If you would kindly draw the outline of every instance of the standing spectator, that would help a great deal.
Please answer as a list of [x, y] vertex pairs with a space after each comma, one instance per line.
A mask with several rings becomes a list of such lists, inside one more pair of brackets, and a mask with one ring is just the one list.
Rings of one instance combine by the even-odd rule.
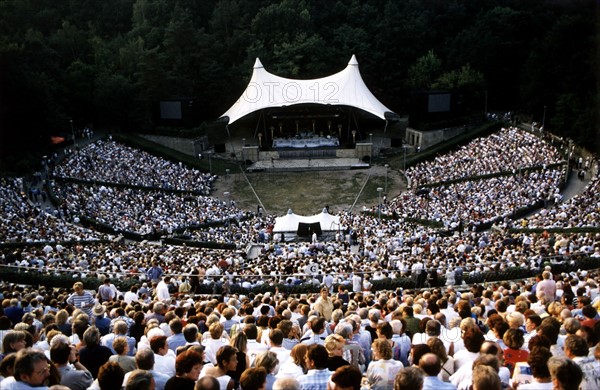
[[329, 296], [329, 288], [323, 286], [320, 291], [320, 296], [315, 303], [314, 310], [318, 312], [328, 321], [330, 321], [334, 307], [333, 302]]
[[92, 310], [95, 304], [95, 300], [92, 294], [84, 290], [84, 286], [82, 282], [76, 282], [73, 286], [74, 293], [69, 296], [66, 301], [69, 304], [73, 305], [76, 309], [80, 309], [85, 312], [90, 319], [93, 315]]
[[536, 287], [536, 294], [542, 292], [545, 294], [546, 298], [550, 300], [550, 303], [554, 301], [556, 297], [556, 282], [552, 278], [552, 274], [548, 271], [543, 271], [542, 276], [543, 280], [538, 283]]
[[108, 361], [112, 353], [110, 349], [104, 346], [100, 345], [100, 334], [98, 330], [95, 326], [91, 326], [83, 334], [83, 340], [84, 347], [81, 348], [79, 352], [81, 364], [87, 368], [95, 379], [97, 377], [99, 368]]
[[156, 289], [156, 299], [161, 302], [166, 302], [170, 300], [169, 284], [171, 279], [169, 276], [166, 276], [157, 284]]
[[111, 302], [117, 298], [117, 291], [113, 284], [112, 286], [109, 278], [106, 278], [101, 286], [99, 287], [98, 291], [99, 303], [107, 302]]
[[163, 271], [157, 261], [152, 261], [152, 265], [151, 266], [148, 270], [146, 274], [148, 279], [152, 283], [158, 283], [163, 274]]

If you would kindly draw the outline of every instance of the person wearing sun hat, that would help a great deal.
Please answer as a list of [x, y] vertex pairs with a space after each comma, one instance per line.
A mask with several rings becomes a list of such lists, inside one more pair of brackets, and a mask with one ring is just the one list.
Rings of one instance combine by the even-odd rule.
[[92, 322], [98, 329], [102, 337], [110, 332], [110, 326], [111, 322], [110, 318], [105, 316], [106, 311], [106, 307], [100, 304], [96, 304], [92, 310], [93, 317]]

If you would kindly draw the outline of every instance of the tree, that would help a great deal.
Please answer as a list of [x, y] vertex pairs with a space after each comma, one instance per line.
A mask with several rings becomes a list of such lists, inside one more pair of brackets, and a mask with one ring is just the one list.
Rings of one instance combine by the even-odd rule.
[[440, 75], [442, 68], [441, 60], [434, 54], [433, 50], [430, 50], [423, 56], [417, 59], [416, 63], [409, 68], [408, 75], [406, 83], [407, 87], [413, 90], [426, 90], [431, 89]]

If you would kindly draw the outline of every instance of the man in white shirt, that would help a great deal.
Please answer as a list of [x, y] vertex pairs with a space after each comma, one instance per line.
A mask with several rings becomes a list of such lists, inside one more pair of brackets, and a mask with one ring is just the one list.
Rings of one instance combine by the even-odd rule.
[[155, 336], [150, 339], [150, 346], [154, 354], [155, 362], [154, 366], [155, 370], [171, 377], [176, 375], [175, 366], [175, 353], [169, 349], [166, 336], [162, 335], [163, 336]]
[[[271, 342], [271, 346], [270, 351], [276, 354], [279, 362], [278, 366], [280, 367], [282, 365], [289, 359], [292, 351], [282, 347], [283, 340], [284, 336], [282, 331], [278, 329], [274, 329], [270, 332], [269, 337]], [[278, 372], [277, 368], [274, 372]]]
[[243, 331], [248, 339], [247, 346], [247, 351], [246, 353], [249, 358], [250, 362], [250, 366], [252, 366], [256, 357], [260, 353], [268, 350], [268, 347], [264, 344], [257, 342], [258, 332], [256, 325], [252, 324], [247, 324]]
[[160, 301], [167, 301], [171, 299], [168, 287], [168, 283], [170, 282], [170, 277], [166, 276], [164, 279], [159, 282], [156, 288], [156, 299]]

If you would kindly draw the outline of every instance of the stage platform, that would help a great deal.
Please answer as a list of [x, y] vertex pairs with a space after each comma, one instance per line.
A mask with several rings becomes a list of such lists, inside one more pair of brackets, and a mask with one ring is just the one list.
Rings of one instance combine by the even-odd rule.
[[367, 169], [371, 166], [357, 158], [322, 158], [316, 159], [312, 158], [310, 159], [282, 159], [264, 160], [254, 163], [245, 169], [249, 172], [271, 172], [316, 171], [342, 170], [355, 169]]

